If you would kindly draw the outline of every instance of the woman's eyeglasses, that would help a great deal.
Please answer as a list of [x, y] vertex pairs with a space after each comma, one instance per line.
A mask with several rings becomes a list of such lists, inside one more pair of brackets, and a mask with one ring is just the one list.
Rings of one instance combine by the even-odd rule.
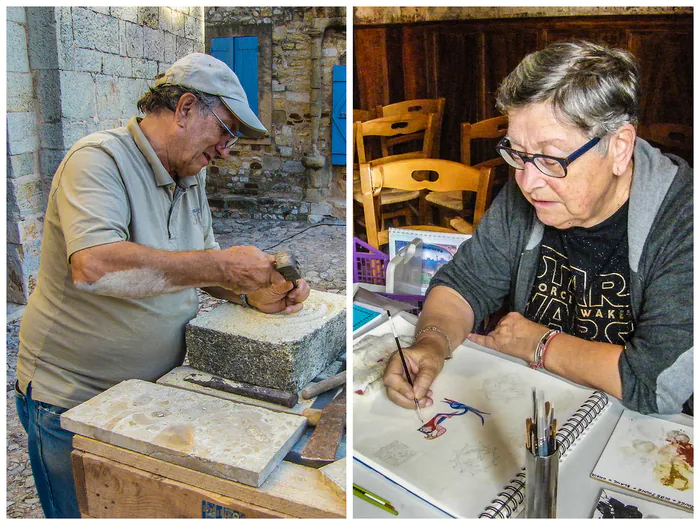
[[496, 147], [497, 152], [501, 155], [508, 164], [514, 168], [520, 170], [524, 169], [527, 162], [531, 162], [537, 167], [539, 171], [548, 176], [558, 178], [566, 177], [568, 166], [574, 161], [596, 145], [600, 141], [600, 137], [594, 137], [581, 147], [565, 158], [558, 157], [541, 154], [530, 154], [510, 148], [510, 140], [506, 137], [503, 138]]

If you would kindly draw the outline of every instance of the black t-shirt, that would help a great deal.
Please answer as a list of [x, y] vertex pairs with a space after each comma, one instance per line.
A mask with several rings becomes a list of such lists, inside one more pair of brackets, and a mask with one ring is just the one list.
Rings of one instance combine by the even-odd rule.
[[575, 227], [564, 230], [546, 226], [542, 240], [537, 273], [530, 298], [526, 306], [525, 317], [535, 322], [587, 340], [616, 344], [623, 344], [630, 339], [634, 328], [631, 309], [627, 227], [628, 204], [626, 203], [612, 216], [602, 223], [590, 228]]

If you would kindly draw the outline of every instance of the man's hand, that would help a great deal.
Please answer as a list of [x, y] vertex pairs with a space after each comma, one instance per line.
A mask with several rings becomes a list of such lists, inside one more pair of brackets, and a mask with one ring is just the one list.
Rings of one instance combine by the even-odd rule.
[[541, 338], [549, 329], [545, 326], [536, 323], [515, 312], [510, 312], [501, 319], [494, 330], [485, 336], [472, 333], [468, 336], [469, 340], [475, 343], [524, 360], [529, 363], [533, 360], [536, 348]]
[[284, 279], [275, 267], [275, 257], [262, 251], [254, 246], [236, 246], [219, 252], [219, 256], [222, 263], [225, 281], [219, 285], [231, 290], [237, 294], [249, 294], [257, 290], [271, 287], [275, 282], [279, 284], [279, 279]]
[[268, 287], [257, 290], [247, 294], [248, 303], [253, 306], [266, 313], [282, 313], [289, 314], [299, 312], [303, 307], [303, 303], [308, 297], [310, 293], [310, 289], [308, 283], [302, 279], [297, 280], [297, 288], [294, 288], [291, 282], [285, 280], [278, 272], [275, 277], [275, 283]]
[[383, 382], [386, 388], [388, 398], [396, 404], [405, 408], [415, 408], [414, 397], [418, 400], [420, 407], [430, 407], [433, 403], [430, 386], [441, 370], [444, 364], [444, 359], [441, 353], [435, 350], [435, 348], [426, 344], [417, 343], [413, 346], [403, 350], [407, 365], [415, 387], [412, 389], [406, 378], [399, 354], [396, 352], [390, 360], [384, 373]]

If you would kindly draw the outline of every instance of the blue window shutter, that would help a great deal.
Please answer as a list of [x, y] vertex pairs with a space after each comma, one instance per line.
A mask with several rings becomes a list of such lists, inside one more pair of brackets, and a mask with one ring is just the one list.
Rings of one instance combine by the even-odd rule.
[[247, 96], [249, 105], [255, 114], [258, 115], [258, 37], [236, 37], [234, 40], [234, 71], [238, 77], [242, 85]]
[[258, 115], [258, 37], [219, 37], [211, 39], [211, 55], [225, 62], [236, 74], [247, 96], [249, 105], [256, 115]]
[[346, 66], [334, 66], [333, 73], [332, 114], [331, 113], [332, 137], [332, 164], [337, 165], [346, 165]]
[[210, 51], [211, 55], [227, 64], [231, 69], [235, 71], [234, 66], [233, 41], [233, 37], [221, 37], [217, 38], [212, 38]]

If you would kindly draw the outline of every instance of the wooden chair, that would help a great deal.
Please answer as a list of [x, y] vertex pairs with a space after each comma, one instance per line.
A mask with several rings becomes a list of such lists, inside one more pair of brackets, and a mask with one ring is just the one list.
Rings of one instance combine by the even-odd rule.
[[[435, 128], [434, 114], [412, 114], [380, 118], [367, 121], [354, 123], [355, 149], [358, 165], [369, 163], [376, 165], [397, 160], [417, 158], [427, 158], [430, 154]], [[384, 220], [393, 219], [395, 227], [399, 225], [397, 219], [402, 217], [407, 225], [412, 225], [414, 217], [419, 214], [419, 210], [410, 203], [416, 201], [420, 195], [418, 191], [404, 191], [395, 189], [383, 193], [381, 197], [381, 206], [397, 208], [393, 210], [385, 209], [383, 215]], [[422, 149], [415, 151], [390, 156], [387, 144], [381, 144], [381, 156], [371, 159], [367, 151], [366, 139], [375, 137], [380, 138], [390, 138], [403, 135], [422, 133]], [[356, 178], [354, 177], [354, 189], [353, 196], [359, 208], [363, 202], [359, 187], [359, 170]], [[357, 224], [364, 228], [365, 224], [360, 220]], [[357, 213], [358, 217], [365, 214]]]
[[[388, 242], [388, 230], [384, 228], [379, 201], [381, 195], [389, 189], [398, 189], [406, 191], [418, 191], [427, 190], [434, 192], [467, 191], [476, 192], [476, 203], [473, 226], [477, 225], [486, 210], [486, 194], [490, 173], [488, 168], [477, 169], [457, 162], [439, 159], [406, 159], [377, 165], [360, 164], [360, 186], [368, 243], [376, 248]], [[432, 225], [411, 225], [409, 228], [440, 231], [456, 231], [454, 229]], [[416, 174], [432, 171], [437, 176], [426, 179]], [[471, 229], [460, 233], [472, 233]]]
[[[407, 114], [414, 114], [418, 113], [425, 114], [431, 113], [435, 114], [435, 132], [433, 136], [433, 144], [431, 152], [429, 156], [432, 158], [440, 158], [440, 141], [445, 104], [445, 98], [439, 98], [437, 99], [417, 99], [399, 102], [384, 106], [377, 106], [377, 115], [381, 117], [397, 116]], [[404, 135], [385, 139], [386, 147], [390, 149], [399, 144], [420, 140], [421, 134], [418, 133], [410, 135]]]
[[693, 130], [692, 126], [666, 123], [660, 123], [647, 126], [640, 125], [638, 128], [638, 135], [663, 151], [676, 154], [682, 157], [692, 165], [693, 151]]
[[[501, 116], [473, 123], [461, 123], [461, 162], [477, 169], [489, 168], [489, 182], [486, 194], [486, 206], [489, 206], [493, 198], [494, 187], [504, 184], [510, 171], [505, 161], [499, 156], [476, 164], [472, 164], [471, 141], [475, 139], [493, 139], [502, 137], [506, 134], [508, 125], [507, 117]], [[454, 219], [451, 219], [445, 215], [467, 215], [474, 205], [472, 204], [473, 200], [470, 195], [463, 192], [451, 192], [447, 193], [428, 194], [425, 199], [429, 205], [435, 206], [443, 217], [442, 223], [450, 222], [455, 227]], [[505, 176], [496, 176], [497, 168], [502, 166], [498, 171], [502, 172]], [[465, 228], [463, 223], [467, 221], [459, 222]]]

